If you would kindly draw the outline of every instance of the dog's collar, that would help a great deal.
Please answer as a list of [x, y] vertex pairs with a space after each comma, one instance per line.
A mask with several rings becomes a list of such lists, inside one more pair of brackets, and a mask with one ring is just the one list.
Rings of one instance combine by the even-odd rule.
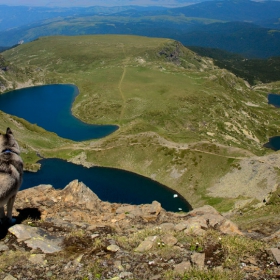
[[13, 153], [18, 155], [18, 153], [9, 149], [6, 149], [1, 152], [4, 154], [6, 154]]

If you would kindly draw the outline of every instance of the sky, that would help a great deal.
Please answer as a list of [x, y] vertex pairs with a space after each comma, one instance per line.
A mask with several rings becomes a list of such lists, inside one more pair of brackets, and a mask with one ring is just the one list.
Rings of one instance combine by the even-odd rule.
[[55, 0], [57, 1], [49, 0], [0, 0], [0, 5], [19, 6], [33, 6], [56, 7], [71, 7], [78, 6], [76, 7], [99, 6], [122, 6], [129, 5], [150, 6], [182, 6], [182, 4], [187, 4], [194, 0], [111, 0], [107, 1], [101, 0]]

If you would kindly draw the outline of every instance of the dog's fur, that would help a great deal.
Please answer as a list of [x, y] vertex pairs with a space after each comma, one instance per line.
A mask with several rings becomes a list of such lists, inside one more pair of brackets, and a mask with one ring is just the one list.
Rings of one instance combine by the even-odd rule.
[[16, 195], [19, 189], [22, 182], [23, 168], [23, 162], [20, 156], [20, 151], [19, 146], [15, 139], [13, 134], [10, 128], [7, 127], [6, 134], [0, 134], [0, 219], [5, 217], [4, 207], [7, 203], [7, 217], [12, 223], [12, 211]]

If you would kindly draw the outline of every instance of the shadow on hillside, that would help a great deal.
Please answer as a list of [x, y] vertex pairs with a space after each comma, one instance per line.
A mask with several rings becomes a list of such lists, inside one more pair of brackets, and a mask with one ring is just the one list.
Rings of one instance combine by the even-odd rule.
[[22, 209], [18, 209], [16, 210], [20, 213], [19, 214], [16, 218], [16, 224], [19, 224], [23, 222], [24, 220], [29, 219], [34, 220], [32, 221], [40, 220], [41, 218], [41, 212], [37, 209], [39, 208], [26, 208]]
[[2, 224], [0, 226], [0, 240], [1, 240], [6, 237], [8, 230], [9, 226], [8, 223], [4, 222], [2, 222]]
[[[17, 209], [17, 210], [19, 213], [19, 215], [15, 217], [13, 217], [16, 221], [15, 220], [15, 224], [20, 224], [24, 221], [28, 219], [30, 219], [33, 221], [40, 220], [41, 218], [41, 212], [36, 208], [25, 208], [23, 209]], [[0, 225], [0, 240], [6, 237], [8, 230], [12, 226], [9, 222], [8, 219], [4, 219], [0, 222], [2, 222]]]

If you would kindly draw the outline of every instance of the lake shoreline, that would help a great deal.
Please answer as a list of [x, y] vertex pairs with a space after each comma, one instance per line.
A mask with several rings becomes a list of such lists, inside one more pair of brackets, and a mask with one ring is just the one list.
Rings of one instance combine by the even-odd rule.
[[[274, 151], [276, 151], [280, 150], [280, 136], [276, 136], [278, 135], [270, 137], [269, 138], [268, 142], [263, 145], [263, 147], [270, 149]], [[280, 107], [280, 95], [275, 93], [269, 93], [267, 96], [268, 100], [268, 104], [272, 105], [276, 108], [279, 109]]]
[[103, 167], [97, 166], [85, 168], [84, 166], [75, 164], [59, 158], [47, 158], [39, 161], [41, 168], [37, 173], [29, 172], [25, 172], [24, 175], [21, 190], [32, 188], [44, 184], [51, 184], [55, 189], [59, 189], [63, 186], [74, 180], [78, 180], [84, 183], [103, 200], [113, 203], [125, 203], [137, 205], [149, 203], [155, 200], [161, 203], [164, 208], [168, 211], [178, 212], [183, 211], [187, 212], [193, 209], [190, 203], [177, 191], [152, 179], [137, 173], [113, 167]]
[[118, 130], [120, 126], [108, 124], [91, 124], [84, 122], [72, 114], [73, 103], [80, 93], [78, 87], [73, 84], [51, 84], [49, 85], [41, 85], [10, 91], [4, 94], [0, 95], [0, 110], [8, 114], [13, 115], [26, 120], [32, 124], [36, 124], [48, 131], [55, 133], [60, 137], [77, 142], [103, 138], [104, 137]]

